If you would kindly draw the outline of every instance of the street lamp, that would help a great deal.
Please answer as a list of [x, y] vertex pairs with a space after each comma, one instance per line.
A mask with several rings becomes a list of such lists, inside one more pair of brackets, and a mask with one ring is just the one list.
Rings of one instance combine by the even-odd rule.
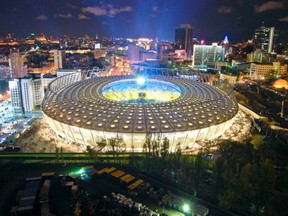
[[190, 206], [189, 205], [185, 203], [182, 208], [183, 208], [184, 213], [189, 213], [190, 211]]

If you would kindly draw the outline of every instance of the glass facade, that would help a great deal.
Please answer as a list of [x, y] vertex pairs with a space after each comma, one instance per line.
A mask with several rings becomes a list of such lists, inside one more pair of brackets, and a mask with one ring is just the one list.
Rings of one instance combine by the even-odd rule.
[[210, 64], [208, 63], [213, 63], [219, 61], [223, 61], [224, 59], [224, 49], [222, 46], [214, 45], [194, 45], [193, 56], [193, 66], [198, 67], [208, 67], [206, 66]]

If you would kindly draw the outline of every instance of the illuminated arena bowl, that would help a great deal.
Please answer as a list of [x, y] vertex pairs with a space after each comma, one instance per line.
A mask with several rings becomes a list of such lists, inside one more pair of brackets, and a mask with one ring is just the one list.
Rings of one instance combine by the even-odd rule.
[[176, 85], [169, 82], [157, 80], [158, 79], [150, 79], [146, 80], [141, 77], [140, 78], [128, 79], [113, 82], [103, 87], [102, 91], [102, 95], [108, 99], [119, 102], [130, 103], [155, 103], [166, 102], [177, 99], [181, 96], [181, 89]]
[[215, 82], [203, 82], [192, 79], [173, 76], [151, 76], [146, 80], [142, 79], [138, 80], [133, 76], [100, 77], [82, 80], [80, 74], [74, 74], [61, 77], [52, 82], [49, 86], [42, 105], [42, 109], [45, 117], [52, 129], [63, 138], [70, 142], [94, 146], [101, 140], [121, 136], [125, 142], [127, 150], [141, 151], [148, 133], [152, 138], [163, 140], [166, 136], [170, 142], [170, 150], [174, 150], [179, 142], [182, 148], [194, 148], [196, 141], [210, 140], [221, 136], [231, 125], [239, 109], [232, 89], [227, 85], [219, 82], [215, 87]]

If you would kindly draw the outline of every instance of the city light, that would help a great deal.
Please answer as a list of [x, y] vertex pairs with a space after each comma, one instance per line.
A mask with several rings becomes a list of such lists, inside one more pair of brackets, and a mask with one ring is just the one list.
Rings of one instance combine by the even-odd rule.
[[72, 170], [70, 173], [70, 175], [80, 175], [84, 173], [85, 173], [85, 169], [81, 168], [80, 169]]
[[183, 209], [184, 213], [188, 213], [190, 210], [190, 206], [188, 204], [184, 204], [183, 207]]

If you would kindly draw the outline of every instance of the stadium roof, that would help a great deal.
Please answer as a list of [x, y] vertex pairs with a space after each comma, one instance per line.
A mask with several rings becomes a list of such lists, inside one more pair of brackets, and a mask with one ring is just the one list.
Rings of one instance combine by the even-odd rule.
[[222, 123], [234, 117], [238, 111], [238, 107], [237, 102], [223, 91], [210, 85], [189, 79], [169, 76], [154, 76], [149, 78], [170, 82], [178, 86], [181, 90], [181, 96], [177, 99], [168, 102], [158, 103], [128, 103], [113, 101], [106, 98], [102, 95], [102, 89], [108, 84], [118, 80], [131, 79], [131, 76], [115, 76], [113, 77], [100, 77], [79, 81], [54, 93], [44, 100], [42, 107], [44, 113], [55, 120], [74, 126], [100, 131], [127, 133], [163, 133], [194, 130], [208, 127]]

